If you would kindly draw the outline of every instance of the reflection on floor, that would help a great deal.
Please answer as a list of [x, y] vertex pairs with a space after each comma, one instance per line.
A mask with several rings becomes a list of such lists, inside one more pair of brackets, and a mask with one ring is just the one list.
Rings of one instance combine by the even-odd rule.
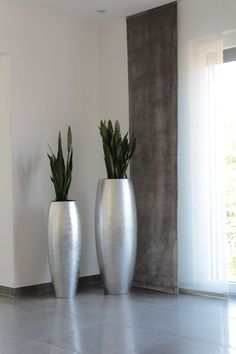
[[9, 354], [58, 354], [81, 353], [92, 354], [96, 353], [105, 354], [225, 354], [236, 354], [236, 300], [232, 299], [228, 301], [186, 295], [174, 296], [143, 290], [135, 289], [131, 291], [130, 295], [116, 296], [110, 296], [104, 295], [101, 287], [88, 287], [81, 289], [75, 299], [69, 301], [65, 300], [55, 299], [52, 295], [11, 299], [13, 298], [0, 297], [0, 353]]

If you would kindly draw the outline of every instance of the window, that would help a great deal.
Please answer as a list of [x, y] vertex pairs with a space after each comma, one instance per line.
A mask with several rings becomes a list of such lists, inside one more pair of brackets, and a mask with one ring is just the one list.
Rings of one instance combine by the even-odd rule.
[[225, 48], [223, 54], [223, 80], [224, 84], [223, 97], [224, 117], [225, 123], [225, 186], [226, 224], [226, 230], [228, 250], [227, 249], [228, 257], [228, 270], [229, 292], [236, 294], [236, 47]]

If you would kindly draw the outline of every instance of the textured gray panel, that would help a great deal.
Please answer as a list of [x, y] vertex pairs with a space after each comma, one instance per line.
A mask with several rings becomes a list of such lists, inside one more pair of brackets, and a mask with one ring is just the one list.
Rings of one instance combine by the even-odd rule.
[[232, 47], [234, 48], [230, 48], [224, 49], [223, 54], [223, 62], [225, 63], [229, 62], [236, 61], [236, 47]]
[[129, 78], [130, 128], [137, 138], [137, 149], [131, 165], [131, 177], [133, 181], [136, 195], [138, 214], [138, 249], [134, 285], [171, 292], [177, 292], [178, 284], [177, 229], [177, 3], [172, 3], [127, 18], [128, 62]]

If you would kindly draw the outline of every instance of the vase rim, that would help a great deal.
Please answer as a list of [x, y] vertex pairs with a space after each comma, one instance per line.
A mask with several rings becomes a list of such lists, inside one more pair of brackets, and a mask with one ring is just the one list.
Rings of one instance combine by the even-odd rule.
[[75, 200], [68, 200], [62, 201], [52, 200], [51, 203], [73, 203], [77, 201]]
[[127, 180], [131, 180], [131, 178], [101, 178], [98, 180], [105, 181], [116, 181]]

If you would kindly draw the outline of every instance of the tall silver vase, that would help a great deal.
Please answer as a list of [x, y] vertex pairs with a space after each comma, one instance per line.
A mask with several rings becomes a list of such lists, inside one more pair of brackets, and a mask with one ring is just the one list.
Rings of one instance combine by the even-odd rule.
[[105, 293], [110, 294], [124, 294], [128, 293], [132, 282], [135, 264], [137, 239], [137, 225], [136, 206], [134, 192], [131, 179], [100, 179], [98, 183], [96, 201], [95, 222], [96, 244], [98, 261], [100, 270], [103, 280]]
[[72, 298], [76, 293], [79, 275], [81, 247], [81, 227], [79, 211], [75, 201], [66, 201], [64, 202], [51, 202], [48, 215], [48, 253], [50, 270], [55, 291], [57, 298]]

